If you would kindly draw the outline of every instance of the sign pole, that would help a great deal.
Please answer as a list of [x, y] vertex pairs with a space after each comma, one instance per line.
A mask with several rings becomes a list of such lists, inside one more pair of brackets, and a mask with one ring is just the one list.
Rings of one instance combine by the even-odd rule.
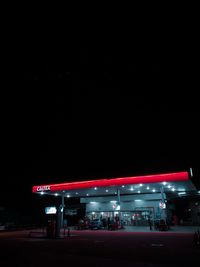
[[163, 208], [160, 207], [162, 212], [161, 213], [161, 218], [165, 220], [165, 222], [167, 217], [166, 214], [166, 208], [164, 207], [165, 205], [165, 199], [164, 192], [164, 188], [162, 185], [161, 190], [161, 199], [163, 207]]
[[121, 211], [120, 207], [121, 209], [120, 202], [120, 189], [117, 189], [118, 203], [117, 203], [119, 207], [119, 227], [121, 227], [121, 212], [120, 209]]

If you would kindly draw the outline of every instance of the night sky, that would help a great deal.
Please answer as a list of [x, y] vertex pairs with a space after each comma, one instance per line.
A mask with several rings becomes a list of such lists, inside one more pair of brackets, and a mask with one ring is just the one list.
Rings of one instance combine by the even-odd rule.
[[200, 149], [199, 110], [198, 98], [191, 94], [191, 89], [197, 86], [197, 71], [189, 58], [176, 57], [172, 58], [161, 58], [158, 54], [147, 52], [139, 55], [130, 48], [100, 48], [79, 47], [66, 49], [65, 53], [57, 51], [56, 55], [26, 49], [20, 54], [15, 57], [11, 57], [9, 65], [6, 69], [6, 79], [7, 83], [1, 97], [2, 107], [2, 153], [0, 199], [0, 206], [9, 205], [13, 206], [17, 209], [20, 204], [28, 206], [31, 201], [31, 186], [37, 184], [54, 183], [95, 178], [115, 177], [184, 170], [193, 167], [195, 184], [200, 187], [199, 147]]

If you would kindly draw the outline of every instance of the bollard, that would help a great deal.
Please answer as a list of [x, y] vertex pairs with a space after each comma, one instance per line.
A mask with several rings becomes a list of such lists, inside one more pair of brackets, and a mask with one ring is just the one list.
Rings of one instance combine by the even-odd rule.
[[70, 237], [70, 228], [68, 228], [67, 236]]

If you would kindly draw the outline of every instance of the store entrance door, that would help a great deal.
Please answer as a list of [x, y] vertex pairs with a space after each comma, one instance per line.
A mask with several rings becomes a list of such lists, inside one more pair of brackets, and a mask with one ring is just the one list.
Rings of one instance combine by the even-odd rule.
[[126, 212], [123, 212], [121, 213], [122, 215], [123, 224], [129, 226], [148, 226], [148, 221], [149, 217], [153, 222], [154, 218], [154, 215], [153, 208], [135, 208], [134, 210]]

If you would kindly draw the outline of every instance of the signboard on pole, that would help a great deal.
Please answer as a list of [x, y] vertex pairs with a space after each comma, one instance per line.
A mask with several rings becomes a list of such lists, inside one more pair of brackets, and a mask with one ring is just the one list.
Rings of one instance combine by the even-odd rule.
[[57, 208], [55, 207], [46, 207], [45, 210], [45, 214], [56, 214], [57, 212]]
[[164, 202], [160, 202], [159, 205], [160, 209], [166, 209], [166, 204]]

